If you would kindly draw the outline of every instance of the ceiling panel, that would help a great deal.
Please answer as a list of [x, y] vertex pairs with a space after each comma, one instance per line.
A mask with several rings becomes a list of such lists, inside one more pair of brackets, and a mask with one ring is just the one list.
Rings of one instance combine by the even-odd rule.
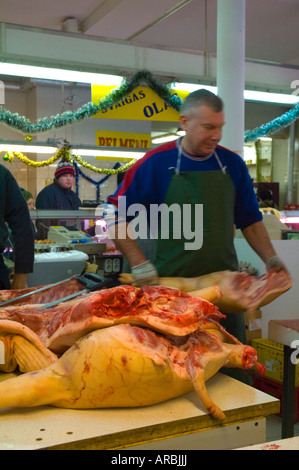
[[[23, 0], [0, 0], [1, 22], [58, 30], [62, 30], [64, 21], [68, 18], [73, 18], [77, 21], [80, 33], [113, 39], [125, 39], [131, 42], [145, 45], [185, 49], [200, 51], [206, 50], [211, 53], [216, 53], [217, 21], [217, 0], [83, 0], [54, 0], [49, 1]], [[299, 66], [298, 38], [299, 24], [299, 0], [247, 0], [246, 7], [246, 58], [264, 61], [270, 61]]]

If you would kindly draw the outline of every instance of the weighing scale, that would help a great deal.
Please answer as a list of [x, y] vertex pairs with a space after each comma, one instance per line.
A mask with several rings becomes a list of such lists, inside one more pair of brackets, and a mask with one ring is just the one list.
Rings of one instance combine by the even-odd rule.
[[75, 229], [73, 230], [64, 226], [50, 226], [48, 234], [48, 239], [61, 243], [85, 243], [94, 242], [93, 237], [85, 232]]

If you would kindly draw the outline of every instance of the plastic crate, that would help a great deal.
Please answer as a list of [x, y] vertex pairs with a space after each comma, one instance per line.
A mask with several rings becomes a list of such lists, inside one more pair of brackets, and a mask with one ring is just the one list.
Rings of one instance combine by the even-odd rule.
[[[280, 400], [280, 410], [282, 410], [282, 384], [272, 380], [265, 377], [254, 377], [253, 382], [253, 387], [276, 398]], [[299, 422], [299, 386], [295, 390], [295, 407], [294, 422]], [[277, 415], [281, 417], [282, 414], [281, 411]]]
[[[266, 377], [281, 383], [283, 382], [283, 374], [284, 352], [284, 348], [282, 344], [272, 341], [266, 338], [252, 340], [252, 347], [256, 349], [258, 354], [258, 362], [263, 363], [266, 369], [265, 376]], [[299, 364], [297, 364], [295, 374], [295, 387], [299, 387]]]

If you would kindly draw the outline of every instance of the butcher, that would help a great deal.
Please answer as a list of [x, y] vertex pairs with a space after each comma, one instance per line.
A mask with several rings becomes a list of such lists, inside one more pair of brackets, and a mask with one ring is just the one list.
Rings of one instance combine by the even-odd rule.
[[[116, 215], [107, 219], [108, 228], [114, 239], [116, 246], [123, 254], [128, 263], [137, 286], [150, 285], [157, 285], [160, 276], [171, 277], [183, 276], [194, 277], [225, 270], [238, 271], [238, 263], [233, 240], [235, 227], [240, 229], [249, 244], [264, 262], [268, 271], [272, 269], [276, 271], [286, 270], [284, 263], [277, 255], [262, 220], [262, 216], [246, 165], [240, 156], [219, 145], [225, 120], [223, 101], [213, 93], [200, 89], [188, 95], [182, 104], [180, 118], [181, 126], [185, 133], [184, 137], [162, 145], [148, 152], [129, 169], [114, 195], [108, 197], [107, 203], [114, 209]], [[177, 215], [173, 215], [173, 221], [169, 220], [170, 229], [168, 234], [163, 233], [161, 219], [157, 227], [151, 227], [151, 208], [162, 204], [171, 207], [180, 208], [183, 215], [186, 207], [190, 207], [191, 227], [184, 226], [185, 220], [177, 219]], [[130, 229], [134, 217], [130, 209], [136, 207], [146, 208], [150, 235], [141, 248]], [[227, 317], [223, 326], [241, 341], [246, 341], [243, 315], [233, 315], [226, 311]], [[203, 209], [202, 222], [202, 245], [194, 249], [186, 249], [186, 243], [191, 241], [184, 234], [190, 234], [198, 224], [196, 210], [200, 205]], [[126, 211], [120, 211], [120, 203], [125, 197]], [[147, 251], [146, 242], [150, 243], [154, 238], [154, 248]], [[182, 221], [183, 227], [181, 237], [177, 235], [178, 226]]]
[[22, 289], [26, 287], [28, 273], [33, 272], [34, 254], [34, 234], [27, 204], [15, 179], [6, 167], [0, 165], [0, 249], [2, 254], [7, 245], [9, 234], [11, 235], [14, 254], [14, 278], [11, 286], [8, 270], [4, 262], [3, 256], [0, 255], [0, 289]]

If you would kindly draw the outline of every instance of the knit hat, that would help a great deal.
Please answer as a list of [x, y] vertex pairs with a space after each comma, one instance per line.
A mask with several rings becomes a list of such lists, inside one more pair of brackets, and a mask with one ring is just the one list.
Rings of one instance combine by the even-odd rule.
[[61, 160], [57, 166], [55, 173], [55, 178], [57, 179], [61, 176], [66, 174], [70, 174], [74, 176], [75, 176], [75, 171], [73, 166], [69, 161], [65, 160]]

